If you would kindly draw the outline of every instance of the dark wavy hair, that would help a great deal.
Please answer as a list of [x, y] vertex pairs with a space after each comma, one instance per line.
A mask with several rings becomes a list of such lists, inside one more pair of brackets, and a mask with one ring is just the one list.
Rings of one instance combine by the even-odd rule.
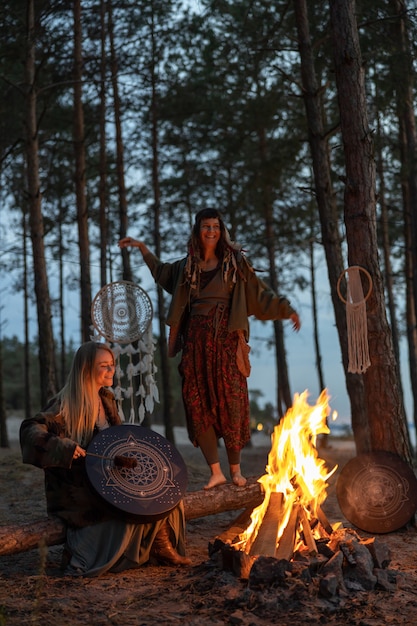
[[195, 216], [194, 224], [191, 233], [188, 243], [189, 250], [192, 255], [200, 258], [202, 254], [200, 235], [202, 221], [206, 219], [218, 219], [220, 227], [220, 238], [216, 247], [216, 256], [221, 259], [223, 258], [225, 251], [229, 248], [231, 243], [228, 234], [224, 221], [219, 211], [213, 208], [207, 208], [199, 211]]

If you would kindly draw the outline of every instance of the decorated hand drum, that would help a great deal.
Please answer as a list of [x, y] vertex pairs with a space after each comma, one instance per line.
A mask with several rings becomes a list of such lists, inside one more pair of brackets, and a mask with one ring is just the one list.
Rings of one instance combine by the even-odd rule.
[[[118, 509], [133, 515], [152, 516], [159, 515], [170, 511], [180, 502], [186, 490], [188, 482], [187, 468], [179, 452], [168, 440], [158, 433], [146, 427], [131, 424], [110, 427], [97, 434], [87, 447], [86, 468], [89, 479], [95, 490], [109, 503]], [[131, 461], [125, 465], [117, 462], [125, 458]], [[103, 458], [91, 455], [99, 455]]]
[[343, 468], [338, 478], [336, 486], [336, 492], [340, 508], [347, 519], [360, 529], [370, 533], [388, 533], [400, 528], [409, 522], [417, 508], [417, 480], [411, 467], [396, 454], [385, 451], [376, 451], [362, 454], [350, 460]]

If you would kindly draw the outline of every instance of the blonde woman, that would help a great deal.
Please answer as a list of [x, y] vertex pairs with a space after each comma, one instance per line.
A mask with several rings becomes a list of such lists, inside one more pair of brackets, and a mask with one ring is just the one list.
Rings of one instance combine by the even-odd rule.
[[23, 461], [44, 469], [45, 475], [45, 488], [48, 514], [62, 519], [67, 524], [66, 543], [63, 559], [63, 567], [66, 574], [71, 575], [96, 576], [108, 571], [116, 572], [137, 567], [151, 560], [162, 564], [176, 566], [189, 565], [190, 561], [185, 555], [185, 523], [182, 502], [163, 518], [142, 522], [129, 518], [106, 503], [90, 485], [85, 467], [86, 448], [95, 434], [101, 430], [121, 423], [112, 389], [115, 366], [114, 356], [110, 348], [101, 343], [86, 342], [76, 351], [68, 379], [64, 387], [45, 409], [34, 417], [23, 421], [20, 430], [20, 439]]

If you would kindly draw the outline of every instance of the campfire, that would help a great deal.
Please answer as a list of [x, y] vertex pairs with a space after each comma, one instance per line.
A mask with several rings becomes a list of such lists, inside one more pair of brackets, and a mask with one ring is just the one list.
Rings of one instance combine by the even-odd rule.
[[244, 510], [228, 530], [215, 539], [214, 543], [209, 545], [209, 554], [213, 559], [220, 555], [222, 569], [232, 571], [242, 579], [249, 579], [249, 586], [255, 588], [269, 584], [288, 585], [291, 578], [299, 575], [304, 579], [320, 574], [320, 594], [329, 597], [340, 594], [348, 589], [373, 589], [378, 582], [383, 588], [390, 588], [391, 583], [385, 570], [390, 561], [389, 549], [373, 538], [363, 540], [354, 529], [344, 529], [341, 522], [330, 524], [322, 508], [327, 496], [328, 480], [337, 470], [337, 465], [328, 471], [325, 461], [319, 457], [317, 447], [318, 436], [331, 433], [327, 423], [330, 415], [329, 397], [326, 390], [321, 393], [315, 406], [308, 405], [308, 392], [295, 395], [293, 405], [273, 431], [266, 473], [258, 481], [262, 486], [264, 494], [261, 504], [255, 508]]
[[321, 506], [327, 495], [328, 479], [337, 470], [337, 465], [328, 473], [324, 460], [319, 458], [316, 446], [318, 436], [330, 433], [327, 420], [330, 411], [328, 394], [323, 390], [315, 406], [311, 407], [307, 402], [307, 392], [295, 396], [293, 405], [279, 424], [274, 429], [271, 440], [272, 444], [268, 459], [267, 472], [259, 481], [264, 489], [264, 501], [251, 513], [251, 522], [247, 529], [242, 533], [234, 547], [252, 555], [261, 555], [290, 560], [294, 552], [304, 543], [311, 554], [317, 554], [315, 538], [321, 538], [332, 532], [332, 528], [323, 514]]

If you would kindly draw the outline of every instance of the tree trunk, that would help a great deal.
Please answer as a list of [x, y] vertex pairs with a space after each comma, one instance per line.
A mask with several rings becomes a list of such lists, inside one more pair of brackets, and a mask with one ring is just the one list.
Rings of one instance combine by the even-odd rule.
[[[100, 84], [99, 127], [99, 141], [100, 145], [99, 152], [99, 217], [100, 239], [100, 286], [102, 287], [107, 284], [107, 258], [108, 242], [107, 189], [107, 157], [106, 134], [106, 69], [107, 65], [106, 60], [106, 26], [105, 22], [107, 1], [100, 0], [100, 32], [101, 40], [100, 63]], [[111, 11], [111, 3], [108, 3], [109, 7], [109, 11]]]
[[[280, 289], [276, 266], [275, 233], [273, 215], [272, 186], [268, 173], [264, 176], [261, 175], [260, 186], [262, 193], [262, 209], [265, 225], [265, 243], [268, 257], [270, 280], [270, 286], [275, 293], [279, 293]], [[277, 408], [278, 416], [281, 418], [292, 405], [292, 396], [290, 386], [285, 347], [283, 323], [279, 320], [273, 321], [275, 338], [275, 351], [277, 375]], [[260, 171], [269, 172], [269, 154], [266, 136], [265, 128], [261, 127], [258, 131], [260, 160], [261, 166]]]
[[[154, 202], [153, 216], [154, 220], [154, 243], [156, 254], [159, 258], [161, 254], [160, 215], [160, 202], [159, 159], [158, 130], [157, 82], [156, 67], [157, 60], [154, 24], [152, 11], [152, 26], [151, 37], [152, 47], [151, 70], [151, 87], [152, 91], [151, 102], [151, 111], [152, 175]], [[163, 394], [162, 395], [165, 435], [168, 440], [174, 443], [175, 439], [173, 421], [172, 377], [168, 359], [165, 305], [165, 300], [162, 288], [158, 284], [157, 290], [159, 329], [159, 346], [161, 362], [161, 373]]]
[[[413, 251], [410, 201], [408, 180], [406, 176], [401, 175], [401, 184], [403, 200], [403, 214], [404, 224], [405, 260], [404, 267], [406, 290], [406, 326], [408, 349], [409, 376], [413, 400], [413, 419], [416, 431], [417, 433], [417, 324], [416, 311], [413, 290]], [[399, 141], [401, 155], [406, 149], [406, 142], [404, 125], [399, 118]]]
[[398, 372], [398, 380], [401, 397], [403, 402], [403, 393], [401, 379], [399, 336], [398, 330], [394, 292], [393, 270], [391, 260], [391, 246], [389, 230], [389, 223], [388, 208], [386, 203], [385, 192], [384, 161], [381, 148], [381, 141], [380, 124], [378, 118], [377, 129], [377, 147], [376, 152], [377, 156], [376, 165], [376, 169], [379, 182], [379, 192], [378, 192], [381, 215], [380, 224], [381, 239], [384, 263], [384, 280], [386, 289], [393, 346]]
[[[121, 239], [127, 235], [127, 226], [128, 222], [124, 164], [124, 148], [121, 118], [121, 105], [119, 93], [118, 74], [118, 63], [114, 38], [114, 26], [113, 21], [112, 2], [107, 2], [108, 22], [108, 26], [110, 42], [111, 73], [112, 79], [114, 116], [116, 137], [116, 169], [118, 190], [119, 210], [119, 233]], [[130, 281], [134, 280], [133, 279], [128, 252], [125, 247], [122, 251], [123, 275], [123, 280]]]
[[2, 323], [0, 319], [0, 448], [8, 448], [10, 447], [7, 429], [7, 425], [4, 393], [3, 376], [4, 365], [3, 360], [3, 352]]
[[384, 292], [379, 264], [376, 225], [375, 165], [371, 132], [368, 126], [364, 80], [364, 70], [360, 52], [354, 0], [330, 0], [330, 6], [336, 78], [346, 170], [344, 215], [348, 248], [348, 261], [350, 266], [357, 265], [366, 269], [372, 278], [373, 288], [367, 303], [368, 337], [371, 365], [363, 375], [365, 387], [365, 404], [369, 425], [371, 450], [387, 450], [398, 454], [406, 460], [411, 462], [411, 457], [403, 407], [399, 388], [397, 371], [390, 330], [387, 322], [384, 301]]
[[82, 100], [82, 69], [83, 65], [82, 50], [81, 5], [81, 0], [74, 0], [73, 4], [74, 26], [74, 125], [73, 133], [74, 137], [75, 167], [75, 185], [77, 209], [78, 239], [80, 254], [80, 280], [81, 302], [81, 331], [82, 341], [89, 341], [91, 333], [91, 292], [90, 259], [88, 231], [88, 210], [86, 196], [86, 171], [84, 125], [84, 118]]
[[319, 385], [319, 389], [323, 390], [326, 386], [324, 381], [324, 377], [322, 365], [322, 360], [319, 337], [318, 324], [318, 315], [317, 304], [316, 285], [314, 251], [314, 239], [310, 237], [309, 246], [310, 274], [312, 303], [313, 331], [316, 359], [316, 366]]
[[38, 134], [36, 110], [37, 99], [35, 83], [35, 41], [34, 0], [28, 0], [27, 20], [26, 83], [27, 88], [26, 99], [26, 143], [27, 175], [30, 231], [32, 244], [36, 301], [37, 306], [41, 397], [41, 403], [45, 404], [56, 392], [56, 376], [51, 308], [44, 248], [44, 226], [41, 208], [41, 196], [39, 176]]
[[[284, 416], [286, 412], [292, 405], [292, 398], [290, 389], [286, 354], [284, 338], [284, 332], [283, 323], [279, 320], [274, 320], [273, 322], [275, 341], [275, 357], [277, 376], [277, 414], [280, 419]], [[276, 291], [273, 286], [274, 282], [275, 281], [271, 280], [271, 286], [274, 291]]]
[[[318, 313], [317, 306], [316, 285], [314, 252], [314, 238], [311, 236], [309, 243], [310, 278], [311, 282], [312, 309], [313, 327], [313, 332], [316, 360], [316, 365], [319, 387], [320, 390], [324, 390], [326, 387], [324, 380], [320, 347], [318, 324]], [[323, 447], [327, 447], [329, 434], [326, 433], [321, 436], [321, 444]], [[326, 423], [328, 426], [328, 419], [326, 416]]]
[[406, 25], [406, 6], [404, 0], [389, 0], [397, 17], [393, 22], [393, 41], [398, 42], [399, 53], [397, 57], [397, 62], [393, 68], [393, 82], [396, 87], [396, 105], [399, 129], [399, 143], [401, 159], [401, 183], [403, 202], [405, 249], [405, 263], [406, 293], [407, 303], [406, 310], [410, 376], [413, 401], [413, 415], [414, 423], [417, 430], [417, 335], [416, 322], [417, 300], [417, 156], [417, 137], [414, 108], [414, 73], [408, 31]]
[[345, 306], [338, 296], [337, 289], [338, 280], [344, 268], [341, 243], [342, 238], [338, 228], [338, 213], [335, 194], [333, 190], [331, 172], [328, 141], [324, 125], [321, 93], [316, 76], [310, 35], [306, 0], [294, 0], [301, 65], [302, 81], [314, 175], [315, 193], [320, 219], [321, 237], [326, 259], [331, 295], [340, 345], [347, 389], [350, 401], [352, 425], [357, 452], [367, 452], [370, 448], [369, 432], [364, 399], [364, 389], [362, 377], [348, 372], [348, 344]]
[[28, 418], [32, 415], [31, 409], [32, 403], [31, 404], [32, 391], [31, 378], [30, 374], [31, 370], [30, 359], [30, 343], [29, 320], [29, 295], [28, 266], [27, 243], [27, 214], [26, 210], [23, 210], [22, 219], [22, 231], [23, 239], [22, 243], [23, 253], [23, 272], [24, 324], [24, 373], [25, 395], [25, 417]]
[[[247, 485], [243, 488], [232, 488], [228, 485], [223, 485], [211, 490], [202, 490], [186, 493], [183, 500], [186, 521], [227, 511], [248, 508], [254, 508], [262, 502], [264, 496], [261, 485], [257, 482], [259, 478], [253, 477], [248, 479]], [[63, 543], [65, 539], [65, 524], [57, 518], [51, 519], [44, 518], [19, 525], [0, 527], [0, 556], [17, 553], [33, 549], [42, 544], [51, 546]]]
[[411, 214], [411, 233], [412, 245], [414, 306], [417, 311], [417, 138], [414, 108], [414, 75], [413, 60], [406, 21], [407, 17], [407, 9], [405, 0], [389, 0], [397, 18], [393, 23], [394, 41], [398, 41], [398, 55], [399, 61], [395, 68], [395, 83], [397, 94], [397, 107], [398, 115], [404, 126], [404, 134], [406, 142], [406, 153], [402, 156], [406, 159], [402, 162], [403, 172], [407, 180]]
[[59, 269], [59, 308], [60, 330], [60, 369], [59, 376], [61, 389], [64, 385], [66, 380], [66, 349], [65, 336], [66, 308], [64, 304], [65, 279], [64, 278], [64, 265], [65, 251], [63, 239], [63, 228], [65, 208], [60, 198], [59, 201], [58, 236], [59, 257], [58, 261]]

